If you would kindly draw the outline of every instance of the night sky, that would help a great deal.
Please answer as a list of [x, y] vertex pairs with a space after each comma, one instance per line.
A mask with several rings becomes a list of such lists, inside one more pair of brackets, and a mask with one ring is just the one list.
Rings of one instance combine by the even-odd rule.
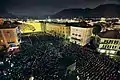
[[70, 8], [93, 8], [101, 4], [115, 3], [118, 4], [120, 3], [120, 0], [0, 0], [0, 9], [4, 9], [11, 13], [13, 13], [15, 15], [30, 15], [34, 16], [32, 15], [39, 16], [53, 14], [63, 9]]

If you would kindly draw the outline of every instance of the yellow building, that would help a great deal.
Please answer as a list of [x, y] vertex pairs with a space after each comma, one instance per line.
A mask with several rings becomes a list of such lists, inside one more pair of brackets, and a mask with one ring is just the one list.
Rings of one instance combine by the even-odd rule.
[[120, 31], [116, 30], [108, 30], [110, 31], [103, 32], [98, 35], [100, 37], [100, 41], [98, 49], [98, 52], [107, 54], [108, 55], [113, 55], [118, 53], [119, 51], [120, 53]]
[[43, 31], [41, 29], [41, 24], [42, 23], [33, 21], [30, 21], [22, 23], [22, 25], [20, 25], [21, 34], [22, 33], [28, 33], [39, 32]]
[[46, 32], [52, 34], [52, 35], [56, 35], [61, 37], [68, 38], [70, 35], [70, 27], [68, 26], [65, 25], [67, 24], [55, 23], [46, 23]]
[[19, 42], [20, 40], [17, 33], [17, 27], [11, 27], [13, 28], [9, 27], [0, 27], [0, 46], [6, 45], [4, 46], [8, 47], [10, 44], [14, 44], [13, 43], [17, 45], [19, 45]]

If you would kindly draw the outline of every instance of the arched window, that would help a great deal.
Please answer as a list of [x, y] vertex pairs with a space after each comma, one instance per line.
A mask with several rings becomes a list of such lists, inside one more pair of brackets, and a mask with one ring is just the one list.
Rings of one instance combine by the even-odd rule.
[[107, 47], [109, 50], [109, 45]]
[[116, 49], [118, 47], [116, 46], [113, 48]]
[[111, 46], [108, 47], [111, 49]]
[[114, 46], [112, 46], [112, 49], [114, 49]]

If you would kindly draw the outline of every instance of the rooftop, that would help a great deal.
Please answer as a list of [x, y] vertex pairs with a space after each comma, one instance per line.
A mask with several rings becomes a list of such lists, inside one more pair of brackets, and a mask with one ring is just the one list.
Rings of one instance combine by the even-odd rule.
[[120, 39], [120, 30], [107, 30], [106, 32], [102, 32], [97, 35], [103, 38], [118, 39]]
[[1, 26], [0, 24], [0, 29], [7, 29], [16, 28], [17, 26], [16, 25], [20, 24], [18, 22], [14, 22], [12, 23], [9, 21], [5, 21]]
[[94, 26], [90, 26], [92, 25], [85, 23], [87, 22], [70, 22], [72, 23], [65, 22], [61, 23], [55, 22], [48, 22], [48, 23], [61, 24], [68, 26], [80, 27], [85, 28], [90, 28]]
[[120, 23], [115, 23], [112, 25], [120, 25]]
[[9, 29], [16, 28], [18, 26], [10, 25], [0, 25], [0, 29]]
[[90, 28], [94, 26], [90, 26], [92, 25], [85, 23], [87, 22], [80, 22], [78, 23], [67, 23], [66, 26], [70, 26], [79, 27], [86, 28]]

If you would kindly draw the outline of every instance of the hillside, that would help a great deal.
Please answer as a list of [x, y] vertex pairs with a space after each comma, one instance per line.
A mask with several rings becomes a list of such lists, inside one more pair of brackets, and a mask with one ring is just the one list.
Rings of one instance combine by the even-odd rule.
[[120, 5], [116, 4], [104, 4], [106, 5], [101, 5], [97, 7], [92, 9], [88, 8], [84, 9], [79, 8], [75, 9], [77, 8], [69, 9], [65, 9], [51, 16], [51, 18], [66, 18], [81, 17], [120, 17]]

